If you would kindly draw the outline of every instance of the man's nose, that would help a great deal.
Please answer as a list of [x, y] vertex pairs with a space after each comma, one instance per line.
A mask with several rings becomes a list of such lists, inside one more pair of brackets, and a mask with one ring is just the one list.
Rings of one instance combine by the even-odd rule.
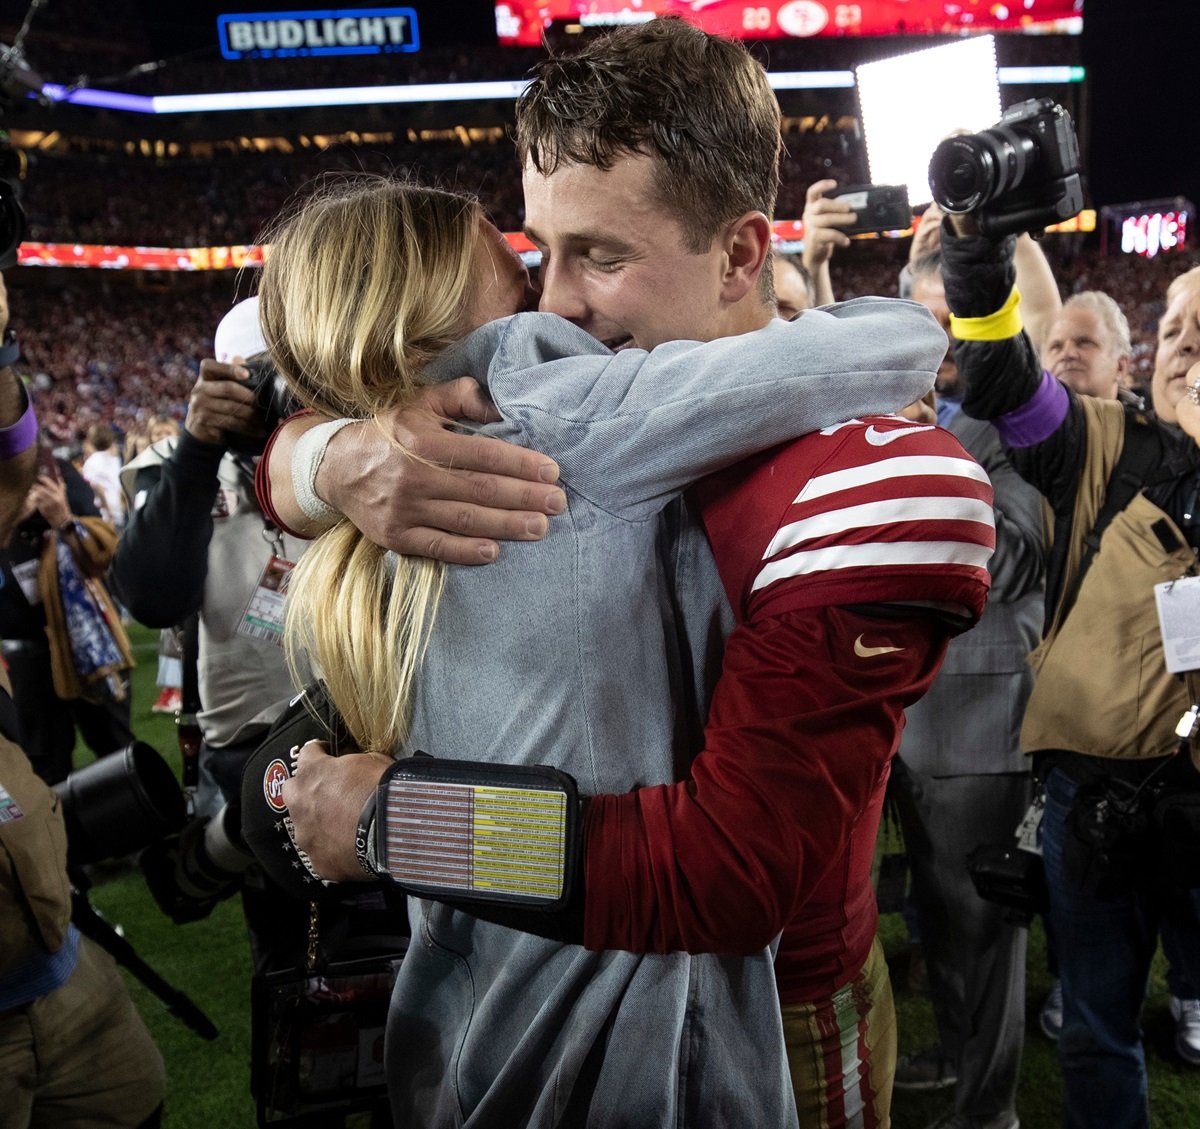
[[576, 279], [568, 269], [552, 258], [549, 262], [544, 259], [540, 275], [540, 295], [538, 309], [542, 312], [554, 313], [568, 320], [581, 323], [586, 319], [587, 307]]

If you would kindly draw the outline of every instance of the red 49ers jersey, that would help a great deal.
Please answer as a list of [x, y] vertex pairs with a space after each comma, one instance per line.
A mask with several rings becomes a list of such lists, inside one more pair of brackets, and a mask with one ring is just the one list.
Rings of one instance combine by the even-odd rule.
[[947, 430], [888, 416], [849, 421], [764, 453], [706, 481], [699, 489], [708, 534], [728, 597], [739, 622], [815, 607], [880, 602], [928, 602], [957, 605], [977, 617], [982, 611], [990, 581], [985, 565], [995, 546], [991, 486], [986, 474]]

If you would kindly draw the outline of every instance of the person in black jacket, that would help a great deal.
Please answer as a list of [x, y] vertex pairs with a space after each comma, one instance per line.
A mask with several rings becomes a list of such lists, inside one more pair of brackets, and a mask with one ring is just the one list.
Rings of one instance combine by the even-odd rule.
[[[211, 817], [240, 792], [242, 767], [295, 692], [280, 647], [282, 599], [272, 587], [307, 545], [280, 532], [264, 518], [253, 492], [254, 466], [264, 441], [265, 419], [248, 384], [251, 373], [238, 356], [227, 363], [206, 359], [191, 395], [182, 435], [153, 445], [123, 470], [123, 484], [131, 512], [110, 571], [114, 590], [136, 620], [152, 627], [169, 627], [199, 612], [200, 783], [195, 810], [200, 817]], [[256, 966], [287, 960], [304, 938], [303, 906], [266, 887], [260, 876], [248, 872], [245, 905]]]
[[[1200, 697], [1200, 675], [1170, 675], [1155, 610], [1156, 590], [1193, 574], [1200, 537], [1200, 447], [1175, 424], [1186, 375], [1200, 357], [1200, 269], [1174, 280], [1159, 327], [1153, 386], [1156, 419], [1134, 407], [1078, 395], [1044, 371], [1021, 324], [1012, 263], [1013, 238], [995, 240], [973, 233], [969, 217], [943, 229], [943, 270], [967, 414], [994, 420], [1016, 469], [1042, 492], [1054, 512], [1054, 549], [1049, 560], [1047, 637], [1033, 657], [1037, 676], [1022, 732], [1022, 748], [1033, 756], [1047, 796], [1040, 832], [1063, 991], [1064, 1019], [1058, 1046], [1065, 1084], [1065, 1123], [1069, 1128], [1144, 1129], [1150, 1119], [1139, 1016], [1161, 922], [1171, 918], [1176, 931], [1178, 972], [1193, 984], [1200, 970], [1200, 869], [1186, 870], [1180, 849], [1156, 830], [1144, 800], [1200, 791], [1195, 759], [1177, 754], [1176, 726]], [[1123, 480], [1131, 483], [1127, 496], [1097, 537], [1091, 535]], [[1128, 809], [1142, 819], [1118, 819]]]

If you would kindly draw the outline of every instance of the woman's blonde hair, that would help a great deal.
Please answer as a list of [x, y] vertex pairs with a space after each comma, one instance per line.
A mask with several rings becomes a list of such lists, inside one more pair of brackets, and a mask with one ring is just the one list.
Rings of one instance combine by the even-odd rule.
[[[418, 390], [420, 367], [465, 333], [473, 258], [482, 212], [471, 197], [373, 176], [327, 183], [268, 232], [270, 248], [260, 282], [260, 320], [274, 362], [300, 400], [326, 415], [367, 419], [403, 405]], [[295, 676], [305, 655], [324, 678], [331, 697], [360, 749], [391, 753], [407, 738], [414, 684], [445, 578], [439, 562], [388, 555], [344, 519], [316, 540], [293, 573], [288, 588], [285, 635], [286, 658]]]

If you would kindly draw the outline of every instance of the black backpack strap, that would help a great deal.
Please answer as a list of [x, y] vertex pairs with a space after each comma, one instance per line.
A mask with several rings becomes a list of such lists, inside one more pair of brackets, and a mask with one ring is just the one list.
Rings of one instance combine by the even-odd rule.
[[1128, 408], [1125, 413], [1124, 441], [1121, 453], [1108, 481], [1104, 503], [1091, 529], [1083, 540], [1084, 549], [1078, 570], [1069, 588], [1062, 593], [1058, 619], [1061, 623], [1070, 614], [1084, 579], [1099, 549], [1101, 538], [1113, 519], [1124, 510], [1145, 485], [1162, 454], [1162, 445], [1156, 421], [1144, 411]]

